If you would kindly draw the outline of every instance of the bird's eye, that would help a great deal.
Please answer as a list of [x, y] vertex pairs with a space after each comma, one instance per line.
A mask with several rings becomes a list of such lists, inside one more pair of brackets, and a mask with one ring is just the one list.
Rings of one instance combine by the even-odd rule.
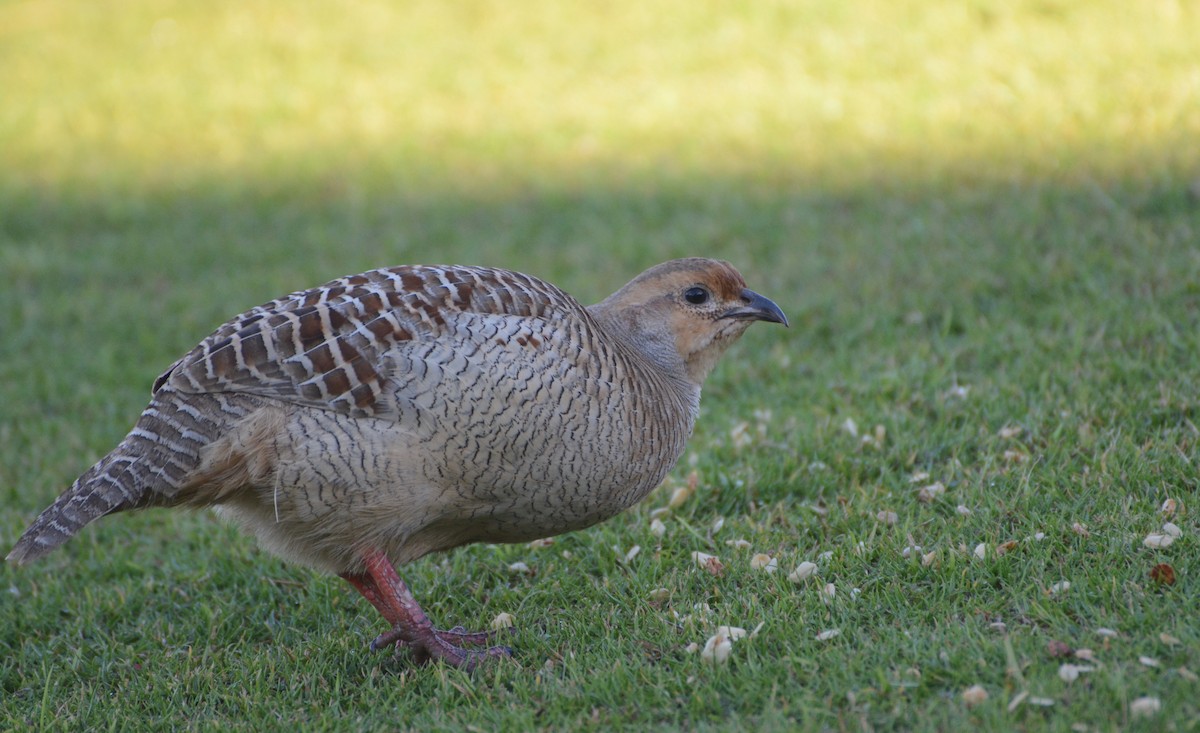
[[710, 295], [708, 290], [702, 287], [692, 287], [685, 291], [684, 296], [685, 300], [689, 303], [697, 305], [703, 304], [709, 300]]

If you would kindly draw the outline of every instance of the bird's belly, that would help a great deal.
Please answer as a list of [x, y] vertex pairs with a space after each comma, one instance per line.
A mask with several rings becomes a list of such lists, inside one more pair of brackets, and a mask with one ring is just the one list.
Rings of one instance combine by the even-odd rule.
[[354, 566], [364, 549], [381, 548], [396, 562], [406, 562], [428, 553], [478, 541], [516, 542], [551, 536], [593, 525], [630, 507], [655, 488], [680, 455], [689, 430], [664, 431], [625, 412], [584, 407], [575, 410], [526, 414], [514, 422], [459, 420], [456, 426], [428, 419], [417, 422], [354, 418], [326, 411], [294, 410], [271, 449], [274, 466], [250, 491], [231, 495], [224, 510], [274, 552], [298, 562], [341, 572]]
[[556, 535], [590, 526], [618, 514], [639, 501], [659, 484], [682, 450], [682, 445], [658, 446], [646, 451], [633, 450], [619, 446], [566, 445], [559, 450], [506, 452], [489, 452], [485, 465], [452, 478], [448, 485], [463, 499], [455, 513], [462, 521], [476, 523], [480, 531], [479, 541], [516, 542]]

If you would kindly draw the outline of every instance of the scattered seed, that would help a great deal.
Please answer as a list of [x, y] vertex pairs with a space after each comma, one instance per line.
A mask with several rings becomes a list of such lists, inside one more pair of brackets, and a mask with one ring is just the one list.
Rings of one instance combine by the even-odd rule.
[[1067, 591], [1071, 586], [1070, 582], [1065, 580], [1054, 584], [1049, 589], [1049, 593], [1056, 595]]
[[490, 625], [493, 630], [499, 630], [512, 627], [515, 622], [515, 618], [513, 615], [506, 612], [502, 612], [497, 614]]
[[1012, 449], [1004, 451], [1003, 456], [1004, 460], [1011, 463], [1025, 463], [1028, 459], [1028, 455], [1019, 450], [1010, 450]]
[[1017, 541], [1013, 540], [1009, 540], [997, 546], [996, 551], [997, 557], [1001, 557], [1017, 547], [1018, 545]]
[[832, 583], [828, 583], [820, 590], [822, 601], [827, 605], [831, 605], [836, 595], [836, 586]]
[[858, 437], [859, 434], [857, 424], [852, 418], [847, 418], [840, 427], [852, 437]]
[[1176, 670], [1179, 675], [1186, 680], [1193, 682], [1200, 681], [1200, 676], [1190, 671], [1188, 668], [1181, 666]]
[[1161, 585], [1173, 585], [1176, 580], [1176, 574], [1173, 567], [1166, 563], [1161, 563], [1154, 566], [1149, 573], [1151, 579]]
[[1089, 648], [1075, 649], [1074, 655], [1077, 659], [1095, 662], [1094, 652]]
[[716, 634], [728, 637], [731, 641], [735, 641], [744, 637], [747, 636], [747, 630], [741, 627], [723, 625], [717, 627]]
[[766, 554], [760, 553], [753, 556], [750, 561], [750, 565], [752, 569], [762, 570], [768, 573], [772, 573], [776, 572], [778, 568], [778, 564], [776, 559]]
[[699, 644], [695, 642], [690, 642], [684, 649], [685, 652], [690, 654], [698, 652], [701, 648]]
[[1131, 701], [1129, 709], [1132, 716], [1137, 717], [1150, 717], [1155, 715], [1160, 712], [1162, 706], [1159, 698], [1148, 696], [1144, 696]]
[[1159, 636], [1161, 642], [1169, 646], [1175, 646], [1181, 644], [1181, 640], [1174, 636], [1163, 631]]
[[840, 630], [835, 628], [827, 630], [821, 632], [815, 637], [817, 641], [826, 641], [840, 635]]
[[920, 545], [907, 545], [901, 552], [902, 557], [906, 559], [916, 554], [920, 554], [923, 549]]
[[814, 563], [807, 561], [802, 561], [788, 576], [788, 580], [794, 583], [799, 583], [811, 576], [816, 572], [818, 566]]
[[1162, 504], [1160, 508], [1160, 513], [1166, 517], [1171, 517], [1176, 513], [1177, 507], [1177, 503], [1175, 499], [1171, 498], [1167, 498]]
[[1080, 668], [1072, 664], [1062, 664], [1057, 672], [1060, 679], [1067, 683], [1075, 682], [1080, 675]]
[[666, 525], [659, 518], [655, 518], [651, 521], [650, 528], [651, 534], [657, 539], [662, 539], [666, 532]]
[[882, 510], [876, 513], [875, 518], [879, 521], [890, 526], [896, 524], [898, 520], [898, 515], [892, 511]]
[[732, 651], [732, 642], [730, 638], [724, 634], [718, 633], [708, 639], [701, 653], [701, 658], [706, 662], [715, 665], [725, 664], [730, 656]]
[[649, 596], [650, 602], [661, 603], [667, 600], [670, 596], [670, 591], [666, 588], [656, 588], [650, 592]]
[[1086, 537], [1090, 536], [1090, 532], [1087, 527], [1083, 524], [1078, 522], [1072, 523], [1072, 531], [1076, 534], [1081, 536]]
[[694, 470], [689, 473], [686, 481], [686, 485], [675, 489], [668, 504], [668, 509], [675, 509], [680, 507], [695, 491], [698, 485], [698, 473]]
[[1044, 532], [1040, 532], [1035, 533], [1033, 537], [1034, 540], [1039, 542], [1045, 539], [1046, 536]]
[[834, 553], [831, 551], [826, 551], [819, 554], [817, 558], [819, 562], [827, 562], [832, 558]]
[[668, 509], [676, 509], [683, 505], [690, 496], [692, 492], [686, 487], [677, 487], [672, 493], [672, 495], [668, 503]]
[[725, 544], [736, 549], [745, 549], [751, 547], [751, 543], [749, 541], [742, 539], [732, 539], [726, 541]]
[[965, 505], [959, 504], [956, 508], [957, 513], [962, 516], [967, 516], [972, 514], [972, 510]]
[[987, 552], [987, 547], [986, 543], [979, 543], [975, 548], [973, 552], [974, 556], [979, 559], [985, 559]]
[[692, 557], [698, 566], [715, 577], [723, 577], [725, 566], [718, 557], [694, 550]]
[[1071, 657], [1074, 652], [1070, 645], [1060, 640], [1050, 640], [1047, 645], [1047, 653], [1053, 658]]
[[1044, 707], [1052, 707], [1056, 702], [1051, 698], [1039, 697], [1032, 697], [1032, 696], [1027, 699], [1028, 704]]
[[641, 550], [640, 546], [634, 545], [629, 551], [624, 554], [623, 562], [626, 564], [630, 563], [640, 552]]
[[749, 637], [752, 638], [756, 637], [759, 633], [765, 626], [765, 622], [761, 622], [750, 632]]
[[555, 538], [544, 538], [540, 539], [534, 540], [527, 544], [532, 549], [538, 549], [552, 546], [555, 542]]
[[508, 572], [522, 574], [533, 574], [530, 568], [525, 562], [514, 562], [508, 566]]
[[945, 493], [946, 489], [943, 483], [939, 481], [922, 487], [918, 489], [917, 496], [918, 500], [923, 503], [930, 503], [934, 501], [939, 497]]
[[659, 507], [650, 511], [649, 516], [652, 520], [658, 519], [670, 513], [670, 507]]
[[1008, 712], [1011, 713], [1015, 711], [1025, 700], [1029, 695], [1028, 690], [1023, 690], [1015, 695], [1010, 701], [1007, 707]]
[[752, 443], [752, 437], [748, 423], [743, 421], [736, 424], [730, 431], [730, 439], [733, 446], [737, 451], [744, 448]]
[[1001, 621], [996, 621], [989, 624], [989, 628], [1003, 633], [1007, 630], [1007, 626], [1005, 622]]
[[931, 565], [936, 561], [937, 557], [937, 551], [931, 551], [923, 555], [921, 561], [923, 566], [927, 567]]
[[1160, 662], [1156, 659], [1148, 656], [1139, 656], [1139, 663], [1144, 666], [1149, 667], [1156, 668], [1160, 666]]
[[1118, 632], [1108, 628], [1100, 627], [1095, 630], [1096, 634], [1102, 637], [1111, 638], [1119, 636]]
[[717, 517], [714, 521], [711, 528], [711, 534], [716, 534], [721, 530], [725, 523], [725, 517]]
[[1021, 434], [1023, 430], [1020, 426], [1005, 426], [998, 431], [998, 436], [1003, 439], [1011, 439]]
[[1168, 534], [1149, 534], [1143, 541], [1143, 545], [1152, 549], [1164, 549], [1170, 546], [1174, 542], [1175, 538]]
[[989, 698], [989, 694], [986, 689], [979, 685], [973, 685], [963, 691], [961, 694], [962, 699], [967, 706], [971, 707], [983, 703]]
[[1169, 536], [1175, 538], [1181, 537], [1182, 531], [1178, 526], [1171, 522], [1166, 522], [1162, 528], [1164, 533]]
[[909, 479], [909, 483], [920, 483], [928, 480], [930, 476], [928, 472], [922, 472], [915, 472]]

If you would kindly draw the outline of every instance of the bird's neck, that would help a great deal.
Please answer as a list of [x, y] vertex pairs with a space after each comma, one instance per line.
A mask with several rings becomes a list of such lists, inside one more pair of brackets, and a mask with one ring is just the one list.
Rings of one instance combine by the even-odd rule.
[[688, 421], [689, 431], [698, 414], [702, 377], [697, 381], [680, 355], [674, 338], [669, 330], [633, 316], [628, 309], [610, 308], [607, 301], [586, 308], [600, 329], [608, 336], [606, 342], [619, 344], [629, 359], [639, 366], [648, 381], [657, 382], [673, 397], [676, 407]]

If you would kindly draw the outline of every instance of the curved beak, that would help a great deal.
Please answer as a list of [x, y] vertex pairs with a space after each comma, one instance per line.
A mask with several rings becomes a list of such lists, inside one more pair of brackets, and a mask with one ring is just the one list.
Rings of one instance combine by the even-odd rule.
[[788, 326], [788, 319], [778, 305], [768, 298], [748, 289], [743, 289], [740, 295], [745, 304], [726, 311], [721, 317], [746, 320], [758, 320], [777, 323]]

